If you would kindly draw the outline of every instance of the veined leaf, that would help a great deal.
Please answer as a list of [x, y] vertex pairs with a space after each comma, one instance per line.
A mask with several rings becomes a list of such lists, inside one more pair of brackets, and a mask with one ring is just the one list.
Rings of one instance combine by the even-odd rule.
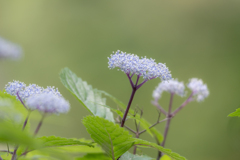
[[236, 110], [236, 111], [228, 115], [228, 117], [240, 117], [240, 108], [239, 108], [237, 109]]
[[108, 156], [112, 158], [112, 160], [116, 160], [123, 154], [133, 146], [134, 140], [130, 134], [121, 127], [120, 126], [100, 117], [99, 117], [88, 116], [83, 119], [83, 123], [85, 127], [86, 127], [88, 132], [91, 136], [93, 140], [101, 146], [105, 151]]
[[101, 97], [103, 96], [101, 94], [97, 89], [93, 89], [91, 85], [89, 85], [75, 74], [69, 69], [67, 68], [65, 68], [61, 70], [60, 77], [61, 81], [66, 88], [79, 100], [81, 104], [89, 110], [93, 115], [97, 116], [102, 117], [110, 121], [114, 122], [114, 119], [113, 114], [110, 110], [110, 109], [103, 106], [106, 105], [106, 99]]
[[53, 136], [49, 136], [49, 137], [44, 136], [36, 139], [40, 140], [42, 142], [44, 147], [56, 147], [65, 146], [80, 145], [85, 145], [90, 147], [94, 147], [91, 143], [81, 142], [80, 140], [67, 138]]
[[135, 155], [128, 152], [127, 152], [123, 154], [119, 160], [153, 160], [153, 158], [143, 155], [139, 156], [140, 155]]
[[96, 154], [88, 154], [83, 157], [80, 157], [74, 159], [76, 160], [111, 160], [111, 158], [107, 156], [105, 156], [107, 155], [103, 153], [100, 153]]
[[[161, 143], [163, 140], [163, 135], [155, 128], [154, 127], [150, 129], [149, 128], [151, 125], [148, 121], [143, 118], [140, 118], [140, 116], [138, 113], [135, 118], [136, 119], [141, 122], [140, 124], [143, 128], [147, 130], [147, 132], [152, 136], [153, 134], [155, 138]], [[107, 96], [115, 102], [118, 106], [119, 107], [125, 110], [126, 109], [126, 105], [122, 102], [113, 96], [108, 93], [104, 91], [99, 91], [101, 92]], [[133, 111], [130, 107], [129, 112], [130, 113], [133, 115], [134, 115], [134, 109]], [[119, 112], [118, 114], [120, 115]]]
[[178, 154], [173, 152], [169, 149], [163, 148], [163, 147], [151, 142], [146, 141], [141, 139], [136, 139], [135, 137], [135, 143], [133, 144], [140, 146], [138, 147], [144, 146], [142, 147], [147, 147], [154, 148], [164, 153], [173, 158], [177, 160], [186, 160], [186, 158], [181, 156]]

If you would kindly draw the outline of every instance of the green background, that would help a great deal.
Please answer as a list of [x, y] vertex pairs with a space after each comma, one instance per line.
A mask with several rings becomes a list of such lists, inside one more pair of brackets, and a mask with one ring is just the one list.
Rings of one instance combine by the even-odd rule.
[[[240, 74], [240, 0], [166, 0], [154, 0], [112, 1], [102, 0], [90, 1], [71, 0], [65, 1], [51, 0], [31, 1], [33, 0], [11, 1], [0, 0], [0, 36], [19, 44], [23, 47], [24, 57], [19, 62], [0, 60], [0, 89], [4, 88], [5, 84], [13, 79], [22, 81], [27, 84], [34, 83], [44, 87], [49, 86], [56, 86], [64, 96], [71, 104], [71, 110], [68, 115], [52, 116], [47, 118], [40, 131], [40, 135], [52, 135], [81, 138], [85, 137], [90, 138], [80, 120], [89, 113], [64, 87], [61, 83], [59, 77], [60, 70], [67, 66], [80, 77], [94, 87], [108, 92], [127, 104], [131, 91], [129, 81], [123, 72], [108, 69], [107, 59], [113, 51], [121, 50], [143, 56], [152, 57], [158, 62], [166, 63], [174, 77], [187, 84], [189, 78], [195, 77], [200, 78], [209, 86], [210, 96], [202, 103], [192, 102], [185, 108], [172, 120], [166, 146], [167, 147], [191, 160], [216, 160], [237, 159], [240, 155], [240, 121], [236, 118], [230, 118], [226, 116], [239, 107]], [[132, 108], [138, 105], [144, 112], [144, 117], [154, 124], [157, 118], [157, 113], [155, 107], [151, 105], [152, 93], [160, 80], [156, 78], [146, 83], [137, 93], [134, 99]], [[162, 106], [167, 107], [170, 95], [165, 93], [160, 101]], [[175, 108], [181, 104], [185, 98], [176, 97], [173, 104]], [[156, 158], [156, 151], [147, 149], [145, 153]], [[142, 139], [153, 140], [149, 135], [143, 135]], [[108, 99], [107, 104], [113, 107], [117, 106]], [[36, 117], [32, 124], [32, 131], [36, 126]], [[161, 124], [157, 128], [162, 131], [165, 124]], [[126, 123], [131, 126], [131, 122]]]

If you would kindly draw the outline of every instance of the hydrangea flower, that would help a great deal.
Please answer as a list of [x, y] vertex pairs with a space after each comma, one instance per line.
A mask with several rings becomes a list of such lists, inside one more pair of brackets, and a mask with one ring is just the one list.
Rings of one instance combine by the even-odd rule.
[[15, 60], [20, 58], [22, 54], [22, 51], [21, 47], [15, 44], [0, 37], [0, 59], [3, 58], [7, 58]]
[[135, 74], [139, 76], [141, 76], [146, 80], [148, 80], [159, 77], [162, 80], [168, 80], [172, 79], [172, 77], [169, 70], [168, 69], [165, 64], [160, 63], [156, 63], [154, 59], [148, 59], [145, 57], [140, 58], [136, 55], [132, 54], [128, 54], [119, 50], [114, 54], [112, 54], [110, 58], [108, 57], [109, 63], [108, 61], [109, 66], [107, 66], [111, 69], [112, 69], [116, 67], [121, 68], [119, 69], [127, 74]]
[[40, 93], [42, 94], [37, 94], [32, 96], [27, 99], [26, 104], [29, 108], [31, 110], [37, 110], [43, 113], [49, 113], [51, 114], [56, 113], [54, 114], [67, 113], [69, 110], [70, 106], [68, 101], [67, 101], [62, 97], [60, 97], [54, 94], [50, 93]]
[[164, 81], [160, 83], [159, 84], [153, 92], [153, 98], [157, 99], [161, 98], [161, 96], [164, 91], [168, 92], [172, 94], [176, 94], [183, 97], [184, 95], [185, 97], [185, 87], [183, 82], [179, 82], [178, 80], [170, 80], [167, 82]]
[[[26, 101], [26, 99], [33, 95], [39, 94], [42, 93], [50, 93], [56, 95], [60, 97], [62, 97], [62, 96], [58, 90], [56, 87], [56, 89], [53, 87], [47, 87], [45, 90], [44, 88], [39, 86], [35, 84], [31, 84], [28, 86], [27, 86], [22, 82], [16, 81], [12, 81], [14, 82], [9, 82], [5, 87], [6, 92], [17, 97], [17, 100], [19, 95], [22, 101]], [[18, 93], [18, 97], [17, 94], [17, 92]]]
[[187, 85], [190, 90], [192, 90], [192, 93], [194, 97], [195, 97], [198, 102], [203, 101], [207, 96], [208, 98], [209, 92], [209, 91], [206, 84], [205, 85], [201, 79], [193, 78], [191, 80], [190, 78], [188, 85]]

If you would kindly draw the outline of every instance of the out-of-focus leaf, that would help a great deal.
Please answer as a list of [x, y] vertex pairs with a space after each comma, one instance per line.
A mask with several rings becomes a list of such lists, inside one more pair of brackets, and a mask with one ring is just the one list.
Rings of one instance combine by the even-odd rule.
[[143, 155], [139, 156], [141, 155], [135, 155], [128, 152], [127, 152], [123, 154], [119, 160], [153, 160], [153, 158]]
[[97, 154], [88, 154], [82, 157], [75, 158], [75, 160], [110, 160], [112, 159], [105, 154], [103, 153], [99, 153]]
[[163, 148], [163, 147], [151, 142], [146, 141], [141, 139], [136, 139], [135, 137], [135, 142], [134, 144], [139, 146], [140, 147], [147, 147], [154, 148], [173, 158], [177, 160], [186, 160], [186, 158], [182, 156], [181, 156], [178, 154], [173, 152], [169, 149]]
[[7, 122], [0, 122], [0, 142], [7, 142], [11, 144], [15, 144], [27, 146], [34, 148], [39, 147], [39, 143], [31, 136], [25, 131], [22, 131], [21, 128], [15, 126], [11, 123]]
[[239, 108], [237, 109], [236, 110], [236, 111], [228, 115], [228, 117], [240, 117], [240, 108]]
[[134, 142], [132, 136], [120, 126], [100, 117], [99, 117], [88, 116], [83, 119], [83, 123], [85, 127], [86, 127], [88, 132], [91, 136], [93, 140], [97, 143], [105, 150], [106, 154], [114, 160], [115, 160], [123, 154], [128, 150], [130, 149]]
[[163, 155], [160, 160], [172, 160], [171, 157], [170, 157], [167, 155]]
[[93, 115], [97, 116], [102, 117], [110, 121], [114, 122], [114, 119], [113, 114], [110, 110], [109, 108], [104, 107], [106, 104], [106, 99], [104, 98], [102, 98], [102, 94], [96, 89], [93, 89], [91, 85], [89, 85], [75, 74], [69, 69], [67, 68], [65, 68], [61, 70], [60, 77], [61, 81], [66, 88], [79, 100], [81, 104], [89, 110]]

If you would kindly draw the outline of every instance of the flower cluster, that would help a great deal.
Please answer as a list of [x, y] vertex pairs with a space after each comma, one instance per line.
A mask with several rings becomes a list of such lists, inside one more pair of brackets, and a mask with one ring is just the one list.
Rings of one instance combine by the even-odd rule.
[[159, 77], [162, 80], [168, 80], [172, 79], [172, 77], [169, 70], [168, 69], [165, 64], [160, 63], [156, 63], [154, 59], [148, 59], [145, 57], [140, 58], [136, 55], [132, 54], [128, 54], [119, 50], [114, 54], [112, 54], [110, 58], [108, 57], [109, 63], [108, 61], [109, 66], [107, 66], [111, 69], [116, 68], [114, 67], [119, 67], [121, 71], [125, 72], [127, 74], [135, 74], [139, 76], [143, 76], [144, 79], [148, 80]]
[[159, 84], [153, 92], [153, 97], [154, 99], [158, 99], [161, 98], [162, 93], [165, 91], [166, 91], [172, 94], [176, 94], [183, 97], [184, 95], [185, 97], [185, 87], [183, 82], [179, 82], [178, 80], [170, 80], [167, 82], [160, 82]]
[[205, 85], [201, 79], [193, 78], [191, 80], [190, 78], [188, 85], [187, 85], [190, 90], [191, 88], [193, 95], [194, 96], [195, 96], [197, 101], [199, 102], [204, 100], [207, 96], [208, 98], [209, 92], [209, 91], [206, 84]]
[[0, 59], [2, 58], [6, 58], [13, 59], [15, 60], [20, 58], [22, 54], [22, 50], [21, 47], [15, 44], [4, 39], [0, 37]]
[[37, 94], [32, 96], [27, 99], [26, 104], [29, 108], [31, 110], [36, 110], [36, 109], [41, 112], [46, 113], [53, 113], [57, 114], [62, 113], [67, 113], [69, 110], [70, 106], [68, 102], [63, 98], [51, 93], [40, 93], [42, 94]]
[[39, 86], [35, 84], [31, 84], [28, 86], [22, 82], [16, 81], [12, 81], [14, 82], [9, 82], [5, 87], [6, 92], [17, 97], [18, 100], [18, 96], [20, 97], [22, 101], [26, 101], [30, 96], [42, 93], [50, 93], [56, 95], [60, 97], [62, 96], [58, 90], [57, 88], [51, 87], [44, 88]]

